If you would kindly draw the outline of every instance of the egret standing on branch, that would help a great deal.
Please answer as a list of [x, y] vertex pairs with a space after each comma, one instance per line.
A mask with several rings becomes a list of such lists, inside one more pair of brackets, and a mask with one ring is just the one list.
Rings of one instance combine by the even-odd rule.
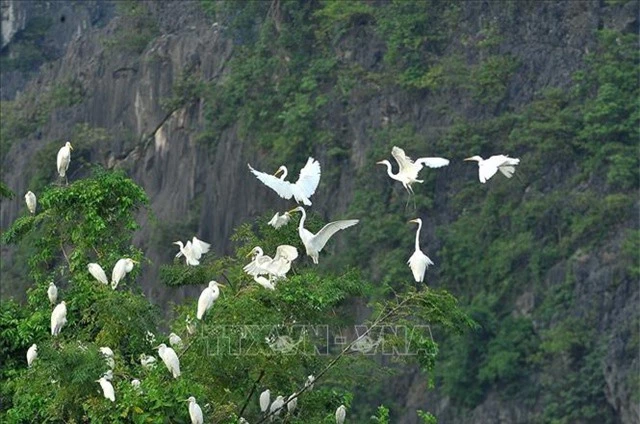
[[203, 254], [207, 253], [210, 249], [210, 244], [200, 240], [194, 236], [192, 241], [187, 241], [185, 245], [180, 241], [172, 242], [180, 247], [180, 251], [174, 256], [177, 258], [184, 256], [187, 265], [195, 266], [199, 265], [199, 260]]
[[179, 358], [175, 352], [172, 348], [168, 347], [164, 343], [157, 346], [159, 355], [165, 364], [167, 368], [172, 374], [173, 377], [177, 379], [181, 375], [180, 368]]
[[188, 409], [192, 424], [203, 424], [204, 422], [202, 410], [196, 402], [196, 398], [192, 396], [187, 399], [189, 403]]
[[271, 390], [267, 389], [261, 393], [259, 397], [259, 402], [260, 408], [262, 413], [266, 413], [269, 407], [270, 403], [270, 391]]
[[30, 367], [37, 357], [37, 345], [34, 343], [28, 350], [26, 355], [28, 366]]
[[102, 267], [99, 264], [95, 263], [90, 263], [86, 266], [90, 274], [98, 281], [105, 285], [108, 285], [108, 279], [106, 274]]
[[30, 191], [28, 191], [25, 195], [25, 199], [27, 206], [28, 209], [31, 214], [35, 214], [36, 211], [37, 201], [36, 197], [34, 193]]
[[336, 424], [343, 424], [345, 420], [346, 416], [346, 408], [344, 405], [340, 405], [337, 409], [335, 415], [336, 420]]
[[51, 317], [51, 332], [52, 336], [58, 336], [62, 328], [67, 322], [66, 316], [67, 314], [67, 310], [65, 301], [63, 301], [56, 306], [52, 312]]
[[58, 290], [56, 286], [53, 282], [50, 282], [49, 285], [47, 292], [50, 303], [53, 305], [56, 303], [58, 295]]
[[479, 179], [481, 183], [485, 183], [498, 171], [499, 171], [508, 178], [512, 177], [515, 171], [515, 166], [518, 165], [520, 160], [517, 158], [511, 158], [505, 155], [494, 155], [483, 161], [483, 158], [477, 155], [464, 159], [466, 161], [477, 161], [479, 168]]
[[111, 288], [114, 290], [116, 289], [119, 283], [126, 274], [132, 271], [134, 264], [139, 263], [129, 258], [123, 258], [118, 260], [116, 264], [113, 269], [112, 274]]
[[103, 391], [103, 396], [107, 399], [112, 400], [110, 401], [115, 402], [115, 394], [113, 386], [109, 380], [105, 377], [104, 376], [95, 382], [99, 382], [101, 387]]
[[299, 235], [305, 247], [307, 255], [311, 257], [315, 265], [318, 264], [319, 253], [324, 247], [330, 238], [337, 232], [357, 224], [360, 221], [356, 219], [348, 220], [343, 220], [331, 222], [327, 224], [319, 231], [315, 234], [304, 228], [304, 224], [306, 217], [306, 213], [303, 207], [300, 206], [288, 212], [301, 212], [302, 216], [299, 222]]
[[399, 165], [399, 169], [397, 174], [393, 174], [391, 163], [387, 160], [383, 160], [376, 163], [386, 165], [389, 177], [402, 183], [405, 188], [410, 194], [414, 193], [411, 185], [416, 182], [419, 183], [423, 183], [423, 180], [417, 179], [419, 171], [425, 166], [432, 168], [440, 168], [449, 164], [449, 160], [444, 158], [436, 157], [427, 157], [419, 158], [414, 162], [410, 157], [405, 154], [404, 150], [398, 147], [394, 146], [391, 153]]
[[202, 320], [205, 313], [213, 306], [214, 302], [218, 299], [220, 292], [218, 286], [225, 286], [213, 280], [209, 282], [208, 287], [203, 290], [198, 300], [197, 312], [196, 316], [198, 320]]
[[[319, 183], [321, 172], [320, 163], [314, 159], [309, 157], [305, 166], [301, 170], [298, 179], [295, 184], [284, 180], [288, 173], [287, 169], [284, 165], [278, 168], [275, 174], [273, 175], [258, 171], [253, 168], [248, 164], [249, 169], [260, 181], [272, 189], [281, 197], [285, 199], [290, 199], [293, 197], [297, 203], [302, 203], [308, 206], [312, 204], [308, 197], [314, 194]], [[277, 176], [281, 171], [283, 174], [279, 179]]]
[[66, 172], [69, 166], [70, 161], [71, 157], [71, 150], [73, 150], [72, 146], [70, 142], [66, 142], [64, 146], [60, 148], [57, 154], [57, 170], [61, 178], [65, 178], [65, 180], [68, 184], [67, 176], [66, 178]]
[[415, 251], [408, 261], [409, 266], [412, 271], [414, 278], [416, 282], [423, 282], [424, 278], [425, 272], [429, 265], [435, 265], [428, 256], [421, 251], [419, 243], [419, 236], [422, 226], [422, 220], [419, 218], [409, 221], [409, 222], [418, 224], [418, 228], [416, 232], [415, 245]]

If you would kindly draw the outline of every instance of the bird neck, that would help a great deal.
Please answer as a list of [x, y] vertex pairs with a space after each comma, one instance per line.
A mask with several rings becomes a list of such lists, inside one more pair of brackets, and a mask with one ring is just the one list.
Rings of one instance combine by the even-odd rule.
[[388, 176], [394, 179], [396, 179], [396, 178], [398, 174], [393, 174], [392, 170], [392, 166], [390, 162], [385, 160], [384, 163], [387, 169], [387, 172]]
[[304, 223], [306, 219], [306, 213], [304, 209], [300, 209], [301, 214], [301, 218], [299, 222], [299, 232], [303, 230], [304, 228]]
[[415, 245], [415, 249], [416, 251], [420, 250], [419, 241], [419, 237], [422, 226], [422, 222], [419, 222], [418, 224], [418, 228], [416, 232]]
[[288, 173], [288, 171], [286, 167], [284, 166], [282, 166], [283, 172], [282, 170], [282, 175], [280, 177], [281, 180], [283, 180], [287, 177]]

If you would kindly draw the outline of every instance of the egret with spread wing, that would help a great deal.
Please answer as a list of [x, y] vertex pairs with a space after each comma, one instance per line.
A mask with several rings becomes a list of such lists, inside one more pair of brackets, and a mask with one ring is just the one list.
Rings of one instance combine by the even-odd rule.
[[[290, 199], [293, 197], [297, 203], [302, 203], [308, 206], [312, 204], [308, 197], [314, 194], [319, 183], [321, 174], [321, 170], [319, 162], [309, 156], [307, 163], [301, 170], [297, 181], [293, 183], [284, 180], [288, 172], [286, 166], [282, 166], [272, 175], [258, 171], [253, 168], [248, 164], [250, 171], [263, 183], [275, 191], [281, 197], [285, 199]], [[276, 177], [279, 172], [283, 173], [280, 178]]]
[[184, 255], [187, 266], [188, 265], [196, 266], [199, 265], [199, 260], [203, 254], [207, 253], [210, 249], [211, 245], [201, 240], [194, 236], [192, 240], [187, 242], [184, 246], [181, 241], [177, 241], [173, 243], [179, 246], [180, 250], [175, 257], [178, 258]]
[[410, 222], [418, 224], [418, 228], [416, 233], [415, 246], [415, 251], [408, 261], [409, 266], [412, 271], [414, 278], [416, 282], [423, 282], [425, 273], [429, 265], [435, 265], [428, 256], [421, 251], [419, 243], [419, 236], [422, 226], [422, 220], [419, 218], [409, 221]]
[[261, 275], [269, 275], [270, 278], [276, 279], [285, 278], [291, 267], [291, 262], [298, 257], [298, 252], [295, 247], [288, 245], [280, 245], [276, 250], [276, 254], [273, 259], [268, 256], [263, 254], [263, 250], [257, 245], [248, 255], [254, 255], [253, 260], [243, 268], [246, 273], [254, 277]]
[[360, 221], [356, 219], [348, 220], [343, 220], [331, 222], [327, 224], [319, 231], [315, 234], [304, 228], [304, 224], [306, 217], [306, 212], [302, 206], [298, 206], [298, 207], [288, 212], [301, 212], [302, 216], [300, 220], [298, 229], [299, 235], [305, 247], [307, 255], [311, 257], [314, 263], [318, 264], [319, 253], [324, 247], [330, 238], [337, 232], [357, 224]]
[[286, 212], [281, 215], [277, 212], [276, 213], [268, 223], [269, 226], [270, 224], [273, 228], [277, 229], [288, 224], [291, 218], [291, 215], [287, 212]]
[[449, 160], [444, 158], [436, 157], [427, 157], [419, 158], [415, 161], [405, 154], [404, 150], [398, 147], [394, 146], [391, 153], [399, 165], [398, 173], [394, 174], [393, 175], [391, 163], [387, 160], [383, 160], [376, 163], [386, 165], [389, 177], [402, 183], [405, 188], [409, 193], [413, 193], [412, 184], [416, 182], [421, 183], [424, 181], [417, 179], [419, 171], [425, 166], [432, 168], [440, 168], [449, 164]]
[[518, 165], [520, 160], [517, 158], [511, 158], [505, 155], [495, 155], [483, 160], [480, 156], [476, 155], [463, 160], [467, 161], [477, 161], [479, 168], [479, 179], [481, 183], [484, 183], [499, 171], [508, 178], [512, 177], [515, 171], [515, 166]]

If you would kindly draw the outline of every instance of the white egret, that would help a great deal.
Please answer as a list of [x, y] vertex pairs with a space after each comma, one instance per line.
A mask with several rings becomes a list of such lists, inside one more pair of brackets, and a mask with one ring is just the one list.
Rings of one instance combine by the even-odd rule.
[[99, 349], [101, 353], [105, 358], [105, 360], [109, 368], [113, 369], [115, 367], [114, 354], [114, 353], [111, 348], [107, 347], [100, 347]]
[[287, 401], [287, 409], [289, 414], [293, 414], [294, 413], [296, 408], [297, 408], [297, 403], [298, 399], [295, 392], [288, 397]]
[[53, 282], [50, 282], [49, 285], [47, 292], [49, 300], [51, 304], [55, 304], [57, 301], [58, 294], [58, 290], [56, 286]]
[[274, 258], [264, 255], [262, 250], [258, 245], [248, 254], [253, 256], [253, 260], [242, 269], [248, 274], [252, 276], [264, 275], [268, 275], [277, 279], [286, 277], [286, 273], [290, 270], [292, 261], [298, 257], [298, 252], [295, 247], [288, 245], [279, 245], [276, 250], [276, 254]]
[[337, 409], [335, 415], [336, 420], [336, 424], [343, 424], [345, 420], [346, 416], [346, 409], [344, 405], [340, 405]]
[[158, 346], [158, 353], [161, 358], [169, 371], [171, 372], [173, 377], [177, 378], [181, 375], [179, 359], [175, 351], [170, 347], [168, 347], [163, 343]]
[[113, 371], [110, 369], [103, 374], [103, 376], [104, 378], [110, 381], [113, 379]]
[[417, 179], [419, 171], [425, 166], [432, 168], [440, 168], [449, 164], [449, 160], [444, 158], [436, 157], [427, 157], [419, 158], [414, 162], [410, 157], [405, 154], [404, 150], [398, 147], [394, 146], [391, 153], [399, 165], [399, 169], [397, 174], [392, 174], [392, 164], [387, 160], [383, 160], [376, 163], [386, 165], [389, 177], [402, 183], [405, 188], [409, 193], [413, 193], [413, 190], [411, 186], [414, 183], [421, 183], [424, 181]]
[[270, 407], [270, 411], [271, 415], [270, 419], [272, 422], [274, 418], [279, 416], [281, 414], [283, 406], [284, 406], [284, 397], [282, 396], [277, 396], [277, 397], [273, 402]]
[[203, 254], [207, 253], [210, 249], [210, 244], [200, 240], [194, 236], [191, 241], [187, 241], [185, 245], [180, 241], [172, 242], [180, 247], [180, 251], [174, 256], [177, 258], [184, 256], [187, 265], [195, 266], [199, 265], [199, 260]]
[[281, 216], [277, 211], [276, 213], [268, 223], [268, 225], [270, 225], [276, 229], [278, 229], [283, 226], [287, 225], [291, 219], [291, 214], [290, 216], [289, 212], [284, 212]]
[[304, 228], [304, 224], [306, 217], [306, 213], [303, 207], [300, 206], [288, 212], [297, 212], [301, 212], [302, 216], [299, 222], [299, 227], [298, 229], [299, 235], [305, 247], [307, 255], [311, 257], [315, 265], [318, 264], [319, 253], [324, 247], [330, 238], [337, 232], [357, 224], [360, 221], [356, 219], [348, 220], [343, 220], [331, 222], [327, 224], [319, 231], [315, 234]]
[[239, 422], [239, 424], [249, 424], [249, 422], [245, 419], [242, 417], [240, 417]]
[[192, 396], [187, 399], [189, 403], [188, 409], [192, 424], [203, 424], [204, 420], [202, 410], [196, 402], [196, 398]]
[[133, 388], [137, 393], [141, 393], [142, 391], [141, 387], [141, 383], [139, 379], [132, 379], [131, 381], [131, 385]]
[[313, 375], [309, 375], [305, 383], [305, 388], [309, 388], [306, 390], [310, 391], [313, 390], [315, 380], [315, 376]]
[[62, 328], [67, 322], [66, 314], [67, 316], [67, 310], [65, 301], [63, 301], [57, 305], [52, 312], [51, 317], [51, 334], [56, 337], [60, 332]]
[[220, 292], [218, 286], [225, 286], [213, 280], [209, 282], [208, 287], [204, 289], [201, 293], [198, 302], [196, 319], [202, 320], [205, 313], [213, 306], [214, 302], [218, 299]]
[[260, 394], [259, 399], [259, 403], [261, 411], [261, 412], [265, 413], [268, 409], [270, 404], [270, 391], [271, 390], [267, 389]]
[[112, 274], [111, 288], [115, 290], [122, 279], [126, 274], [132, 271], [134, 264], [139, 263], [129, 258], [123, 258], [118, 260], [116, 264], [113, 269]]
[[66, 142], [64, 146], [60, 148], [57, 154], [57, 170], [61, 178], [66, 178], [66, 172], [69, 166], [70, 161], [71, 157], [71, 151], [73, 150], [72, 146], [70, 142]]
[[429, 266], [434, 264], [430, 258], [425, 254], [424, 254], [420, 248], [419, 241], [419, 236], [422, 226], [422, 220], [419, 218], [409, 221], [409, 223], [418, 223], [418, 228], [416, 232], [415, 245], [415, 250], [413, 254], [408, 261], [409, 266], [412, 271], [414, 278], [416, 282], [423, 282], [426, 270]]
[[115, 394], [113, 386], [109, 380], [103, 376], [98, 380], [95, 382], [99, 382], [103, 392], [104, 397], [107, 399], [112, 400], [110, 401], [115, 402]]
[[275, 286], [273, 282], [266, 278], [262, 276], [254, 276], [254, 281], [260, 285], [264, 288], [270, 290], [275, 290]]
[[107, 276], [105, 272], [101, 266], [99, 264], [95, 263], [90, 263], [86, 266], [89, 272], [96, 280], [105, 285], [109, 284]]
[[156, 362], [156, 358], [153, 356], [149, 355], [149, 356], [144, 353], [140, 355], [140, 360], [141, 364], [144, 368], [149, 370], [155, 368]]
[[483, 161], [483, 158], [477, 155], [464, 159], [466, 161], [477, 161], [479, 168], [479, 179], [481, 183], [485, 183], [498, 171], [499, 171], [508, 178], [512, 177], [515, 171], [515, 166], [518, 165], [520, 160], [517, 158], [511, 158], [505, 155], [494, 155]]
[[31, 214], [35, 214], [36, 210], [37, 203], [37, 199], [34, 193], [30, 191], [28, 191], [25, 195], [25, 199], [27, 206], [28, 209]]
[[[284, 180], [288, 173], [286, 166], [279, 167], [275, 174], [272, 175], [255, 170], [248, 164], [250, 170], [259, 180], [277, 193], [281, 197], [285, 199], [290, 199], [293, 197], [297, 203], [302, 203], [308, 206], [312, 204], [309, 198], [315, 192], [320, 180], [321, 171], [319, 162], [309, 156], [307, 163], [301, 170], [297, 182], [293, 183]], [[277, 176], [281, 171], [283, 174], [279, 179]]]
[[28, 365], [30, 367], [37, 357], [37, 346], [34, 342], [30, 347], [27, 352], [26, 356]]
[[181, 338], [176, 334], [174, 333], [170, 333], [169, 338], [169, 342], [171, 346], [176, 348], [178, 349], [182, 349], [183, 347], [183, 342]]

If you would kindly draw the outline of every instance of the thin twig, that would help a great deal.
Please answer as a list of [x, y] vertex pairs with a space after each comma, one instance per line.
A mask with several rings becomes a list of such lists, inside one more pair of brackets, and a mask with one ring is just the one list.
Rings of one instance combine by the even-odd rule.
[[240, 411], [239, 416], [242, 416], [252, 396], [256, 389], [258, 384], [261, 380], [263, 377], [265, 373], [264, 369], [262, 370], [261, 370], [260, 374], [254, 383], [250, 392], [246, 399], [244, 404]]

